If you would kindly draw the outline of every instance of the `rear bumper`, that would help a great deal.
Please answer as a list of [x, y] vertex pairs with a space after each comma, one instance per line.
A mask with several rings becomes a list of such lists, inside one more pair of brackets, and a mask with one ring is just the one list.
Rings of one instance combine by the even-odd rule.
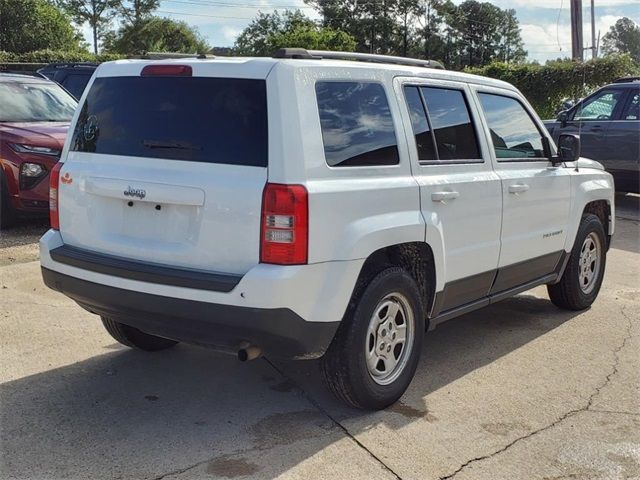
[[340, 322], [307, 322], [288, 308], [265, 309], [218, 304], [163, 296], [128, 290], [91, 282], [63, 274], [43, 267], [42, 273], [45, 284], [73, 299], [82, 307], [92, 313], [106, 316], [150, 334], [185, 342], [213, 347], [236, 352], [243, 342], [258, 346], [269, 356], [298, 359], [317, 358], [325, 352], [332, 340]]
[[[236, 350], [241, 342], [249, 342], [262, 348], [268, 355], [292, 358], [312, 358], [321, 355], [329, 344], [345, 311], [365, 259], [290, 266], [258, 264], [222, 288], [217, 274], [162, 268], [157, 265], [144, 265], [121, 258], [67, 248], [60, 231], [50, 230], [40, 239], [40, 260], [47, 285], [67, 295], [91, 312], [109, 316], [147, 332], [182, 341]], [[203, 282], [210, 282], [209, 288], [203, 288]]]

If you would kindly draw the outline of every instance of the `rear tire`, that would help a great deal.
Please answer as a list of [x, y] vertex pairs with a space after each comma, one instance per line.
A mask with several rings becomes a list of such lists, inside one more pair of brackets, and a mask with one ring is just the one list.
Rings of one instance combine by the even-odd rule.
[[582, 218], [571, 254], [561, 280], [556, 284], [547, 286], [549, 296], [552, 303], [560, 308], [577, 311], [587, 309], [595, 300], [600, 290], [604, 275], [606, 260], [606, 241], [604, 228], [598, 217], [592, 214], [584, 214]]
[[179, 342], [172, 340], [163, 338], [145, 333], [133, 327], [126, 325], [103, 316], [101, 318], [104, 326], [108, 333], [117, 341], [123, 345], [145, 351], [157, 351], [166, 349], [174, 346]]
[[331, 345], [321, 361], [322, 374], [328, 388], [338, 399], [356, 408], [377, 410], [385, 408], [398, 400], [410, 384], [419, 361], [425, 329], [424, 311], [419, 289], [412, 277], [400, 267], [390, 267], [376, 275], [362, 291], [350, 305]]

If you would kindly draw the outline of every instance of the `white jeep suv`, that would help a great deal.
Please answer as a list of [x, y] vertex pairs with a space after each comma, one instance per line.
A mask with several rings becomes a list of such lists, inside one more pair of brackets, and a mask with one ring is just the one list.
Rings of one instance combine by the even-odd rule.
[[178, 59], [161, 61], [121, 60], [100, 65], [83, 95], [59, 163], [51, 175], [51, 229], [39, 241], [44, 282], [99, 316], [110, 334], [125, 345], [153, 352], [184, 342], [232, 351], [245, 360], [264, 355], [297, 359], [321, 358], [322, 373], [329, 388], [343, 401], [360, 408], [381, 409], [396, 401], [409, 385], [418, 363], [426, 328], [545, 283], [552, 302], [563, 309], [585, 309], [595, 300], [603, 279], [606, 255], [614, 227], [613, 178], [596, 162], [578, 158], [579, 138], [561, 137], [559, 154], [539, 118], [516, 88], [504, 82], [440, 69], [432, 62], [363, 55], [284, 49], [273, 58]]

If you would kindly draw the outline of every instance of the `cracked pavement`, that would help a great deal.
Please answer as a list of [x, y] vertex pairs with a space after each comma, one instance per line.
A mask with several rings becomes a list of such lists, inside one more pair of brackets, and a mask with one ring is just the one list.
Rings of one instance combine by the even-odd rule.
[[[543, 287], [446, 323], [428, 334], [417, 376], [400, 402], [383, 412], [360, 412], [342, 406], [325, 391], [319, 379], [317, 362], [277, 362], [263, 359], [243, 364], [228, 356], [183, 344], [167, 352], [146, 355], [117, 345], [103, 330], [98, 319], [43, 285], [33, 256], [0, 265], [0, 477], [8, 479], [254, 479], [503, 479], [640, 479], [640, 221], [619, 219], [601, 296], [588, 312], [563, 312], [550, 305]], [[0, 244], [0, 259], [9, 254]], [[26, 240], [20, 248], [31, 248]]]

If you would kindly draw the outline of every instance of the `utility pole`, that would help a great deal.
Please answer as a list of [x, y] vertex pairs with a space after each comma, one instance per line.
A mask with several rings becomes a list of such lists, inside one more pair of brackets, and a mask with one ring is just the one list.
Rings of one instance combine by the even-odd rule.
[[571, 0], [571, 28], [572, 50], [572, 58], [575, 60], [583, 61], [584, 57], [583, 52], [583, 36], [582, 13], [582, 0]]
[[591, 34], [592, 42], [591, 40], [592, 50], [592, 59], [596, 58], [598, 53], [597, 51], [595, 23], [595, 13], [594, 0], [591, 0]]

